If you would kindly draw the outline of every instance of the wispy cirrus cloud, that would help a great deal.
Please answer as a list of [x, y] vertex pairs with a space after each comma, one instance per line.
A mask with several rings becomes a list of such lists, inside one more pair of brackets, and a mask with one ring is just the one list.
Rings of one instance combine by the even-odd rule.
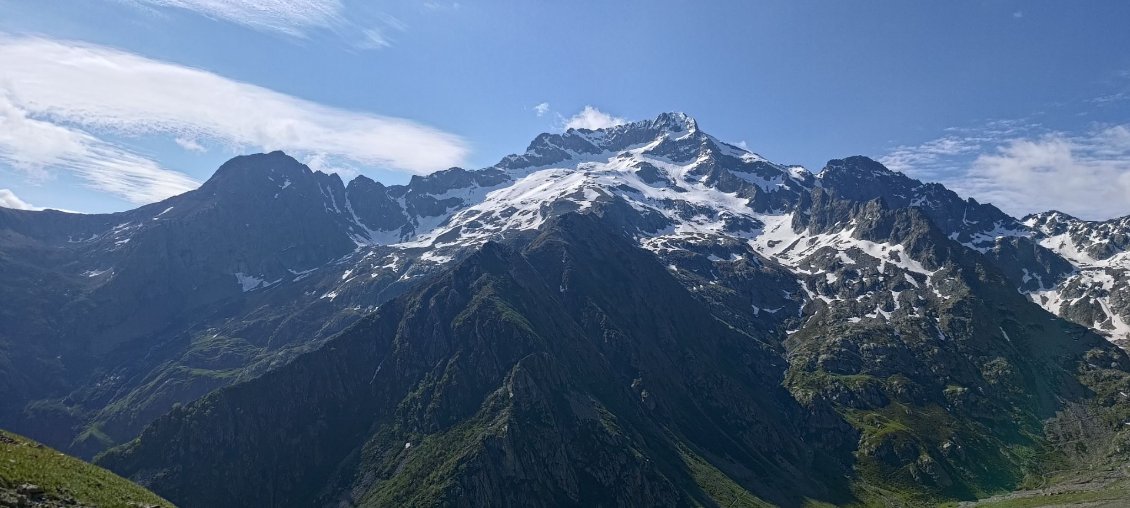
[[207, 71], [176, 65], [105, 47], [40, 38], [17, 38], [0, 35], [0, 68], [7, 69], [0, 83], [0, 159], [36, 179], [54, 170], [72, 171], [93, 187], [139, 203], [153, 201], [195, 187], [198, 182], [109, 140], [109, 136], [166, 135], [187, 150], [197, 151], [216, 144], [239, 150], [285, 150], [299, 157], [420, 174], [462, 163], [468, 149], [462, 138], [412, 121], [334, 108], [223, 77]]
[[272, 31], [294, 36], [304, 36], [309, 29], [327, 27], [343, 22], [344, 5], [338, 0], [131, 0], [131, 4], [161, 8], [174, 8], [190, 11], [214, 19], [235, 23], [259, 30]]
[[190, 12], [216, 20], [240, 25], [254, 30], [304, 39], [317, 35], [332, 35], [343, 39], [359, 49], [379, 49], [392, 45], [391, 31], [405, 31], [406, 25], [395, 17], [367, 9], [364, 2], [347, 4], [341, 0], [118, 0], [134, 6], [155, 9], [172, 9]]
[[921, 172], [925, 169], [932, 168], [954, 156], [970, 153], [980, 149], [982, 145], [977, 140], [954, 135], [950, 135], [925, 142], [919, 145], [906, 145], [897, 147], [881, 158], [881, 162], [890, 169], [903, 172], [917, 171]]
[[628, 121], [623, 118], [614, 116], [604, 112], [592, 106], [587, 105], [581, 111], [574, 115], [563, 120], [563, 128], [567, 130], [572, 128], [581, 129], [598, 129], [612, 127], [623, 124]]
[[0, 92], [0, 160], [23, 172], [33, 180], [41, 181], [48, 178], [52, 169], [61, 168], [69, 171], [86, 181], [89, 187], [120, 197], [137, 204], [154, 202], [198, 187], [199, 182], [182, 173], [162, 168], [157, 162], [103, 140], [79, 128], [56, 124], [47, 120], [33, 118], [28, 111], [14, 103], [8, 94]]
[[1090, 99], [1090, 102], [1094, 104], [1103, 105], [1122, 102], [1126, 101], [1130, 101], [1130, 92], [1124, 91], [1119, 91]]
[[1105, 81], [1111, 89], [1106, 93], [1086, 101], [1093, 105], [1106, 108], [1123, 106], [1130, 101], [1130, 70], [1121, 70]]
[[458, 2], [445, 2], [430, 0], [426, 0], [421, 4], [425, 9], [434, 11], [437, 10], [459, 10], [462, 5]]

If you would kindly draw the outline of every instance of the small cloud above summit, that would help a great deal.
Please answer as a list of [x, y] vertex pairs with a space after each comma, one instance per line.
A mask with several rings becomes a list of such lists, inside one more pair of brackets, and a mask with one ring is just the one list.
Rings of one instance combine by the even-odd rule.
[[550, 104], [547, 102], [541, 102], [533, 107], [534, 110], [537, 116], [540, 117], [544, 116], [550, 109]]
[[567, 130], [572, 128], [579, 129], [599, 129], [613, 127], [627, 123], [626, 119], [606, 113], [588, 104], [578, 113], [571, 117], [565, 119], [563, 127]]

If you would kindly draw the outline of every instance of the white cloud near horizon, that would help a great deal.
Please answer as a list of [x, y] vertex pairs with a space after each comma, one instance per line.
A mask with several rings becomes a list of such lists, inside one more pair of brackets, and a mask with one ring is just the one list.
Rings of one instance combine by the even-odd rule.
[[202, 70], [168, 63], [101, 46], [39, 38], [0, 36], [0, 67], [6, 70], [0, 81], [0, 158], [32, 177], [43, 177], [49, 170], [69, 170], [86, 180], [91, 187], [116, 194], [136, 203], [151, 202], [195, 187], [198, 183], [183, 174], [160, 167], [158, 163], [98, 136], [166, 135], [187, 151], [198, 151], [213, 143], [237, 150], [286, 150], [300, 159], [340, 160], [347, 165], [423, 174], [463, 163], [469, 149], [460, 137], [408, 120], [335, 108], [230, 79]]
[[0, 207], [21, 210], [42, 210], [43, 208], [34, 206], [18, 197], [14, 192], [9, 189], [4, 188], [0, 188]]
[[628, 122], [623, 118], [614, 116], [599, 110], [592, 106], [586, 105], [582, 110], [573, 116], [564, 120], [563, 128], [567, 130], [572, 128], [581, 129], [592, 129], [592, 130], [617, 126]]
[[989, 201], [1002, 204], [1005, 209], [1037, 211], [1055, 209], [1089, 220], [1102, 220], [1130, 214], [1130, 127], [1119, 125], [1075, 137], [1059, 134], [1050, 134], [1039, 138], [1011, 140], [991, 153], [981, 154], [974, 160], [963, 183], [958, 186]]
[[970, 132], [938, 138], [919, 145], [898, 147], [880, 160], [888, 167], [921, 179], [940, 182], [961, 195], [991, 203], [1016, 216], [1055, 209], [1088, 220], [1104, 220], [1130, 214], [1130, 124], [1095, 127], [1081, 134], [1054, 132], [1019, 134], [1020, 130]]

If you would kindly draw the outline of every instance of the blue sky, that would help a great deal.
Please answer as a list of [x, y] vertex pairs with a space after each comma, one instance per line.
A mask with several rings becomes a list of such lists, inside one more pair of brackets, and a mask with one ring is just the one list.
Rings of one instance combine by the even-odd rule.
[[782, 163], [797, 163], [818, 171], [829, 158], [865, 153], [915, 177], [936, 181], [1017, 215], [1054, 208], [1095, 220], [1130, 213], [1130, 6], [1122, 2], [962, 1], [956, 2], [662, 1], [620, 2], [257, 0], [101, 0], [49, 2], [0, 0], [0, 204], [97, 212], [123, 210], [193, 187], [225, 160], [238, 153], [283, 149], [315, 167], [349, 176], [362, 173], [389, 184], [454, 164], [477, 169], [524, 148], [537, 133], [578, 125], [641, 119], [674, 109], [694, 116], [705, 131]]

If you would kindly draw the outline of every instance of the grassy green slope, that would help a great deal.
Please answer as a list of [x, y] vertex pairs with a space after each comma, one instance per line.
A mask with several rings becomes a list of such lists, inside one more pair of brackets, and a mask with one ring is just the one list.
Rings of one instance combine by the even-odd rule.
[[32, 497], [47, 506], [58, 504], [75, 504], [103, 507], [149, 506], [172, 507], [172, 504], [149, 491], [109, 471], [66, 455], [21, 436], [0, 431], [0, 503], [18, 498], [22, 486], [28, 484], [37, 486], [43, 490], [43, 494]]

